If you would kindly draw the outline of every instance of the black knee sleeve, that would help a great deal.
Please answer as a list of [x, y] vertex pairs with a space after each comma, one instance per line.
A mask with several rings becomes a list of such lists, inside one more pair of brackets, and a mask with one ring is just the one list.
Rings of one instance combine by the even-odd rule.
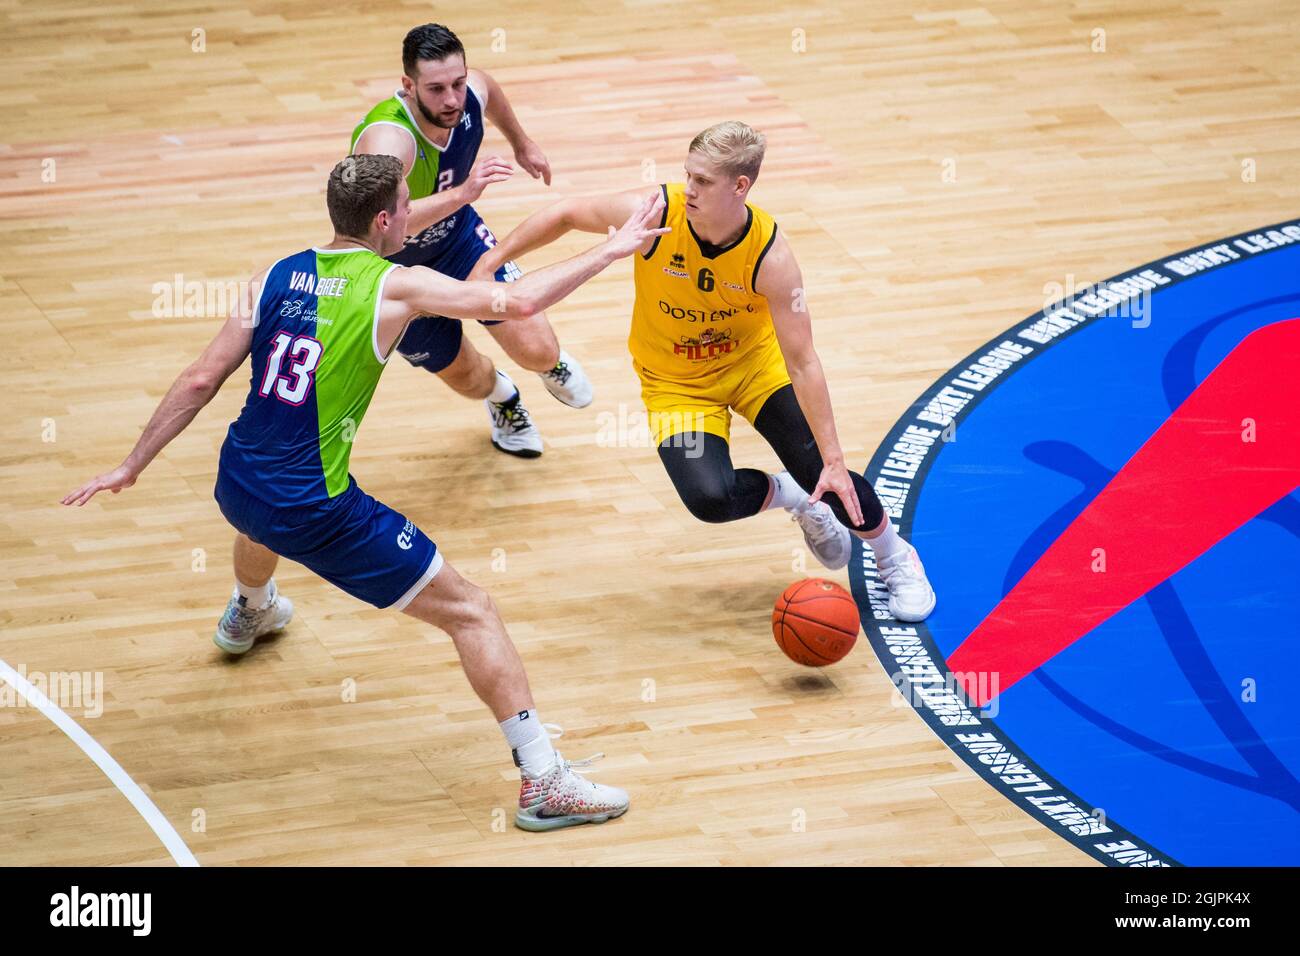
[[700, 520], [711, 523], [727, 522], [756, 514], [766, 501], [770, 486], [769, 480], [763, 472], [752, 469], [733, 469], [727, 443], [718, 436], [706, 433], [694, 433], [690, 442], [666, 440], [658, 447], [659, 455], [682, 501], [693, 516]]
[[[767, 440], [795, 481], [809, 493], [815, 488], [823, 468], [823, 462], [814, 437], [794, 394], [793, 386], [787, 385], [770, 396], [754, 420], [755, 429]], [[822, 497], [841, 523], [857, 531], [870, 531], [879, 526], [884, 516], [883, 507], [873, 489], [862, 475], [849, 471], [864, 516], [861, 524], [853, 523], [838, 496], [831, 491]]]

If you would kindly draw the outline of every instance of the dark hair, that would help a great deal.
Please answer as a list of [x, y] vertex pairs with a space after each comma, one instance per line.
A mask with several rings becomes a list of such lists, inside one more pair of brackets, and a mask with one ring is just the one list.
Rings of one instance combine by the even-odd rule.
[[440, 24], [429, 23], [414, 28], [408, 32], [403, 41], [403, 70], [412, 79], [416, 78], [418, 60], [426, 60], [440, 61], [458, 53], [464, 60], [465, 52], [462, 43], [451, 30]]
[[367, 236], [377, 214], [382, 210], [395, 213], [399, 187], [403, 177], [403, 163], [392, 155], [358, 154], [344, 158], [332, 169], [327, 186], [327, 204], [330, 218], [337, 234], [359, 238]]

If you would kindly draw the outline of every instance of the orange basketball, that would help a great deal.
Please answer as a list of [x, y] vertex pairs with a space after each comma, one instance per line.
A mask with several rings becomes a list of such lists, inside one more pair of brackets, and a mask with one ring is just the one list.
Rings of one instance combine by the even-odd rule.
[[837, 662], [849, 653], [855, 645], [860, 627], [858, 607], [850, 594], [834, 582], [818, 578], [803, 580], [790, 585], [776, 601], [772, 617], [773, 634], [777, 643], [790, 659], [806, 666], [819, 667]]

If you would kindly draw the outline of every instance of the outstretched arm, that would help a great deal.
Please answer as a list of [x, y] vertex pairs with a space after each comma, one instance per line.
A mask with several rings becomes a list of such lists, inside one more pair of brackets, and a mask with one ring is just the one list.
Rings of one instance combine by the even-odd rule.
[[529, 217], [479, 259], [470, 275], [471, 279], [491, 280], [496, 271], [506, 262], [520, 257], [528, 252], [549, 244], [571, 230], [603, 234], [626, 220], [644, 201], [657, 196], [659, 215], [663, 213], [662, 190], [657, 186], [618, 193], [565, 199], [541, 210]]
[[491, 75], [481, 70], [469, 70], [469, 80], [483, 101], [485, 115], [504, 135], [512, 147], [516, 161], [522, 169], [535, 179], [541, 178], [548, 187], [551, 181], [551, 169], [545, 156], [537, 144], [526, 135], [503, 90]]
[[133, 449], [116, 469], [96, 477], [61, 499], [64, 505], [83, 505], [100, 491], [109, 490], [115, 494], [133, 485], [140, 474], [165, 446], [188, 426], [200, 410], [210, 402], [225, 381], [243, 362], [249, 353], [252, 337], [252, 305], [259, 293], [262, 273], [250, 285], [245, 297], [201, 355], [177, 377], [153, 414]]
[[545, 310], [616, 260], [632, 254], [669, 230], [657, 227], [662, 215], [662, 197], [650, 193], [632, 212], [624, 224], [603, 242], [576, 256], [533, 272], [512, 283], [455, 280], [422, 266], [395, 270], [386, 282], [380, 320], [379, 348], [386, 355], [400, 336], [411, 315], [427, 314], [466, 319], [523, 319]]
[[809, 500], [818, 501], [828, 491], [834, 492], [840, 499], [855, 525], [862, 525], [863, 516], [855, 488], [846, 468], [837, 435], [825, 374], [813, 344], [810, 316], [806, 305], [801, 274], [793, 253], [782, 234], [778, 234], [767, 255], [762, 260], [755, 281], [755, 291], [767, 298], [777, 337], [797, 399], [816, 440], [823, 462], [823, 471]]

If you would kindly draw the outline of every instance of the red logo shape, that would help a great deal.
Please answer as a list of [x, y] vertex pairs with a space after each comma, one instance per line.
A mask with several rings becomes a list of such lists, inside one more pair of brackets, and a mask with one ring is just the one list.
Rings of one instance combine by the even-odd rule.
[[[1300, 486], [1300, 317], [1259, 328], [1240, 342], [1126, 464], [955, 651], [947, 662], [976, 706], [981, 706], [1180, 570], [1218, 542]], [[1106, 570], [1093, 571], [1100, 554]]]

